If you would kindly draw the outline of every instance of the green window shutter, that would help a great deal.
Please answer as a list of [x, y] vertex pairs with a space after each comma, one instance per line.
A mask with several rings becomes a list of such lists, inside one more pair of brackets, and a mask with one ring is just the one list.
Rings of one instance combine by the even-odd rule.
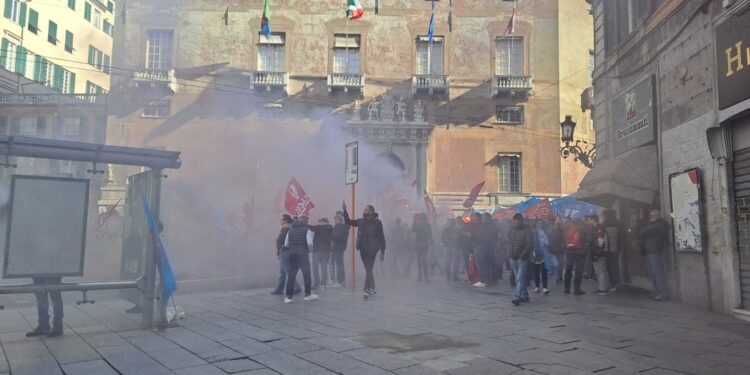
[[24, 27], [26, 26], [26, 22], [27, 4], [25, 3], [21, 3], [20, 5], [19, 24], [22, 26], [20, 27]]
[[62, 67], [58, 65], [54, 65], [54, 76], [52, 82], [52, 86], [54, 89], [58, 91], [62, 91], [63, 77], [64, 72]]
[[92, 47], [94, 46], [89, 46], [88, 55], [88, 64], [92, 65], [93, 67], [95, 64], [95, 49]]
[[18, 45], [16, 55], [17, 55], [15, 71], [19, 74], [24, 75], [26, 70], [26, 66], [27, 52], [26, 48], [19, 46]]
[[35, 55], [34, 66], [34, 78], [33, 76], [34, 81], [35, 81], [39, 82], [43, 80], [42, 75], [41, 64], [42, 66], [42, 57], [39, 55]]
[[9, 47], [9, 42], [6, 38], [2, 38], [0, 54], [0, 66], [3, 67], [7, 66], [7, 54]]
[[48, 32], [48, 41], [54, 45], [57, 41], [57, 24], [52, 21], [49, 21]]
[[76, 1], [74, 0], [68, 0], [68, 7], [73, 10], [75, 10]]
[[110, 73], [110, 56], [105, 54], [103, 56], [103, 71], [108, 74]]
[[29, 30], [33, 32], [33, 33], [37, 33], [38, 27], [38, 12], [30, 8], [29, 13], [29, 21], [28, 26], [29, 24]]
[[84, 17], [87, 21], [91, 21], [91, 5], [87, 2], [85, 3], [84, 12]]
[[41, 58], [40, 69], [40, 82], [42, 82], [45, 84], [49, 84], [50, 77], [47, 76], [48, 64], [49, 64], [47, 60], [45, 58]]
[[74, 36], [70, 31], [66, 31], [65, 42], [65, 50], [72, 53], [73, 49], [73, 42]]
[[75, 86], [76, 74], [72, 72], [70, 74], [68, 92], [66, 93], [73, 94], [75, 93]]
[[5, 0], [4, 15], [4, 17], [10, 19], [12, 16], [12, 11], [13, 1], [16, 1], [14, 0]]

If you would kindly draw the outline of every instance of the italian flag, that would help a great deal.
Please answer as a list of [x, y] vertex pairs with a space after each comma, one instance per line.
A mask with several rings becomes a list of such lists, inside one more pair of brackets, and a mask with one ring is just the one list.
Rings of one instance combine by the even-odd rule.
[[361, 18], [364, 14], [364, 11], [361, 5], [359, 0], [347, 0], [347, 5], [346, 14], [348, 19], [352, 20]]

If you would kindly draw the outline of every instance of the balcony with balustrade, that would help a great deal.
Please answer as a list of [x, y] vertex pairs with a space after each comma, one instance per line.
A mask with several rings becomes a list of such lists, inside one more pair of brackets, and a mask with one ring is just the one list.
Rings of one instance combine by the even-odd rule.
[[353, 92], [360, 94], [364, 94], [365, 82], [365, 77], [363, 74], [355, 73], [330, 73], [327, 77], [327, 82], [328, 92], [330, 93], [336, 90], [342, 90], [346, 93]]
[[289, 74], [285, 72], [256, 71], [251, 73], [250, 80], [250, 90], [265, 89], [266, 91], [277, 90], [287, 93], [289, 78]]
[[177, 93], [177, 81], [174, 69], [143, 69], [134, 72], [133, 81], [135, 87], [142, 88], [149, 88], [164, 87], [169, 89], [173, 93]]
[[79, 107], [99, 108], [106, 109], [108, 102], [108, 94], [56, 94], [0, 94], [0, 107]]
[[593, 111], [595, 104], [594, 91], [593, 87], [588, 87], [582, 92], [581, 97], [581, 108], [582, 112], [589, 110]]
[[493, 96], [498, 96], [521, 97], [527, 100], [530, 95], [533, 84], [533, 77], [529, 76], [505, 75], [495, 75], [492, 79], [492, 86], [491, 88]]
[[437, 75], [432, 74], [428, 75], [412, 75], [412, 95], [416, 95], [420, 93], [426, 93], [429, 95], [440, 94], [449, 95], [450, 85], [450, 77], [447, 75]]

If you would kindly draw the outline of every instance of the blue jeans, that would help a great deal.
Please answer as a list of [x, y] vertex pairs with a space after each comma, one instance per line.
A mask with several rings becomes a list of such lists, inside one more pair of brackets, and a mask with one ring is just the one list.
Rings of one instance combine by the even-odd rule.
[[516, 284], [514, 292], [514, 299], [528, 299], [528, 293], [527, 289], [528, 281], [527, 273], [528, 269], [528, 260], [515, 259], [511, 259], [511, 266], [514, 272], [516, 279]]
[[[287, 251], [283, 251], [278, 255], [280, 266], [279, 275], [276, 288], [274, 289], [273, 293], [278, 294], [282, 294], [285, 290], [285, 284], [287, 279], [287, 275], [290, 271], [291, 267], [289, 252]], [[302, 288], [296, 280], [294, 282], [294, 290], [295, 294], [301, 292]]]
[[658, 253], [646, 253], [647, 263], [649, 271], [652, 277], [653, 286], [655, 294], [660, 297], [664, 297], [665, 295], [663, 276], [663, 258], [662, 254]]

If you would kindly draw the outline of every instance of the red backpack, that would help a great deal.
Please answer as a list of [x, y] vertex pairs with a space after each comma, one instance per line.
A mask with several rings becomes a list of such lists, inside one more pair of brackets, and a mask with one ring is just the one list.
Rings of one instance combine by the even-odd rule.
[[575, 249], [582, 249], [581, 239], [581, 235], [579, 226], [574, 224], [570, 224], [566, 229], [565, 236], [565, 248], [568, 249], [574, 248]]

